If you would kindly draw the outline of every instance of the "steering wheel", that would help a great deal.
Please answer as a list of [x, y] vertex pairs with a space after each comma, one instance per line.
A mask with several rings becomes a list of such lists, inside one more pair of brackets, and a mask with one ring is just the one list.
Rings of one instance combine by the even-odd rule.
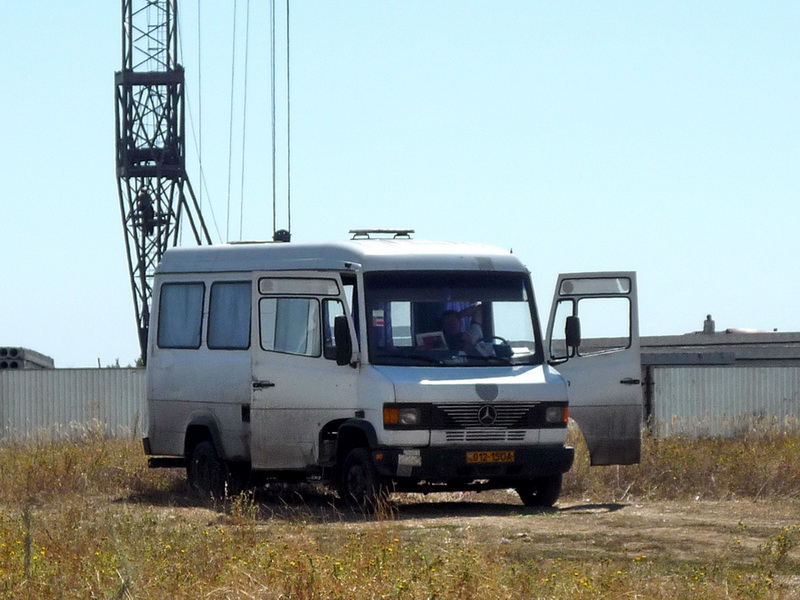
[[482, 341], [487, 341], [493, 344], [494, 345], [495, 340], [499, 340], [501, 346], [502, 345], [509, 345], [509, 341], [504, 338], [500, 336], [491, 336], [493, 337], [488, 337], [483, 339]]

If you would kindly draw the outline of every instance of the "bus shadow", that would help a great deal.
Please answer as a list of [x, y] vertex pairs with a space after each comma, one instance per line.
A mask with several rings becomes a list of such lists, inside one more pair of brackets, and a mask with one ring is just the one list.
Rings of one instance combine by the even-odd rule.
[[372, 510], [364, 511], [349, 508], [331, 491], [321, 485], [303, 484], [272, 484], [222, 499], [201, 497], [193, 493], [185, 481], [179, 479], [162, 488], [137, 490], [116, 501], [167, 508], [200, 508], [219, 513], [221, 517], [231, 517], [263, 521], [273, 520], [314, 523], [380, 521], [406, 521], [457, 518], [506, 517], [533, 517], [569, 513], [580, 514], [617, 512], [628, 505], [619, 503], [567, 504], [563, 502], [557, 507], [527, 507], [515, 501], [515, 495], [497, 495], [483, 498], [481, 494], [458, 494], [433, 494], [426, 496], [411, 494], [395, 494]]

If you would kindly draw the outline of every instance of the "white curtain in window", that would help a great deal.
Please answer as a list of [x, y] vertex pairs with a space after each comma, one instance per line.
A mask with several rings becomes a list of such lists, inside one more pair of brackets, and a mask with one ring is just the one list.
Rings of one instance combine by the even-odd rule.
[[159, 309], [158, 346], [164, 348], [196, 348], [200, 347], [204, 285], [201, 283], [164, 284], [161, 289], [161, 296]]
[[319, 354], [318, 309], [317, 300], [293, 298], [279, 298], [276, 314], [275, 350], [296, 354], [315, 356]]
[[211, 289], [208, 342], [208, 348], [237, 349], [245, 349], [249, 347], [250, 326], [251, 286], [250, 282], [225, 282], [214, 284]]

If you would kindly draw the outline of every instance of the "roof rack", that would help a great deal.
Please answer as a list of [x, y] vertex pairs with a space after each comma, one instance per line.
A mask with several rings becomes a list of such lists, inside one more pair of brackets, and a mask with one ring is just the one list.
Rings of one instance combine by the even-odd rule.
[[404, 238], [405, 239], [412, 239], [410, 234], [415, 233], [415, 229], [352, 229], [348, 232], [352, 234], [352, 240], [359, 240], [372, 239], [370, 235], [375, 235], [392, 236], [392, 239]]

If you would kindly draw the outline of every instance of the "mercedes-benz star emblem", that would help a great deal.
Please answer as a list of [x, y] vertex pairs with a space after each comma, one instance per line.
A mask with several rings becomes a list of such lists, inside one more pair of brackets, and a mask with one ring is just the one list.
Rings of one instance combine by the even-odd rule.
[[495, 407], [490, 405], [482, 405], [478, 411], [478, 420], [481, 424], [485, 426], [489, 426], [495, 424], [497, 417], [497, 411]]

